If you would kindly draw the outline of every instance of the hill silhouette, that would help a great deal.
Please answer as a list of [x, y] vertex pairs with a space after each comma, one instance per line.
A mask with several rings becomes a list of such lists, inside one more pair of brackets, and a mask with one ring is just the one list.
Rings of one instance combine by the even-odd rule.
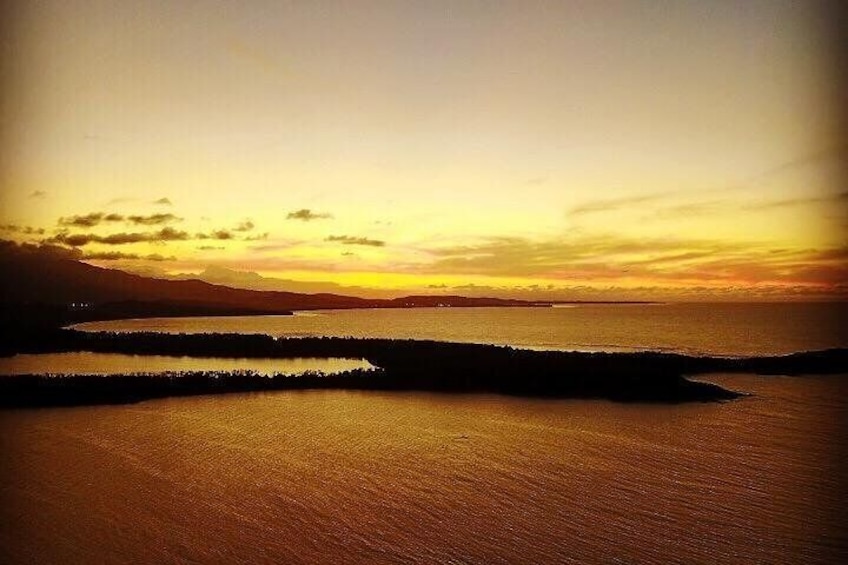
[[362, 308], [386, 308], [444, 306], [534, 306], [531, 302], [490, 298], [469, 298], [458, 296], [416, 296], [391, 299], [371, 299], [328, 293], [307, 294], [303, 293], [238, 289], [197, 280], [163, 280], [97, 267], [81, 262], [73, 251], [53, 246], [20, 245], [0, 240], [0, 304], [2, 308], [4, 325], [13, 324], [17, 327], [51, 327], [76, 322], [109, 319], [171, 316], [289, 314], [295, 310]]

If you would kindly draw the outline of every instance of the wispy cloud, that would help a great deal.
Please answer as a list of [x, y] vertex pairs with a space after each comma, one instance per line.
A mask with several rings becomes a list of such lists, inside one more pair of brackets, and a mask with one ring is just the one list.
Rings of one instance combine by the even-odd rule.
[[301, 240], [278, 240], [272, 243], [265, 243], [250, 246], [250, 250], [260, 253], [276, 253], [276, 252], [289, 250], [303, 243]]
[[802, 169], [843, 158], [846, 147], [841, 145], [833, 145], [812, 152], [801, 155], [778, 164], [754, 174], [733, 185], [728, 189], [733, 190], [746, 188], [750, 187], [753, 183], [758, 183]]
[[237, 232], [245, 232], [253, 230], [255, 228], [255, 224], [249, 219], [246, 219], [238, 224], [233, 230]]
[[781, 199], [758, 202], [746, 205], [742, 208], [749, 210], [755, 210], [759, 211], [817, 204], [838, 203], [848, 201], [848, 192], [839, 192], [841, 193]]
[[[575, 217], [591, 214], [611, 212], [636, 208], [649, 207], [653, 209], [652, 216], [666, 218], [682, 215], [702, 215], [739, 209], [739, 198], [729, 199], [720, 195], [730, 193], [737, 193], [741, 190], [749, 190], [753, 185], [791, 172], [834, 160], [841, 155], [845, 148], [834, 146], [797, 157], [761, 171], [728, 186], [698, 191], [698, 195], [704, 194], [712, 196], [708, 200], [698, 201], [693, 197], [696, 193], [687, 190], [661, 191], [617, 198], [592, 200], [576, 206], [568, 211], [568, 216]], [[742, 206], [747, 210], [765, 210], [847, 200], [848, 193], [842, 192], [838, 194], [827, 194], [762, 201]]]
[[39, 199], [44, 198], [48, 195], [45, 191], [41, 190], [36, 190], [32, 192], [27, 196], [31, 199]]
[[309, 209], [302, 209], [291, 212], [287, 215], [287, 219], [291, 220], [310, 221], [322, 219], [328, 219], [332, 218], [332, 215], [328, 213], [321, 213], [315, 212]]
[[723, 214], [732, 211], [744, 210], [750, 212], [759, 212], [808, 206], [833, 204], [841, 206], [844, 202], [848, 201], [848, 192], [801, 196], [790, 198], [765, 199], [740, 205], [737, 200], [725, 199], [709, 200], [657, 207], [647, 218], [665, 219], [686, 218], [715, 214]]
[[358, 237], [343, 235], [340, 236], [332, 235], [325, 239], [325, 241], [341, 243], [345, 245], [357, 245], [364, 246], [381, 247], [385, 246], [385, 241], [367, 238], [365, 237]]
[[160, 205], [171, 206], [173, 205], [172, 201], [168, 198], [167, 197], [163, 197], [153, 201], [153, 204]]
[[429, 250], [435, 261], [415, 267], [418, 271], [433, 274], [536, 278], [570, 282], [591, 281], [643, 280], [650, 283], [693, 284], [715, 285], [720, 284], [836, 284], [848, 280], [848, 268], [845, 264], [846, 248], [804, 249], [768, 248], [760, 244], [689, 239], [634, 239], [611, 235], [603, 237], [553, 238], [546, 240], [531, 240], [523, 238], [491, 238], [472, 245], [448, 247]]
[[567, 213], [571, 216], [577, 216], [596, 213], [601, 213], [615, 211], [622, 209], [628, 209], [636, 205], [659, 201], [673, 194], [670, 192], [654, 192], [654, 193], [632, 196], [610, 199], [594, 200], [574, 207]]

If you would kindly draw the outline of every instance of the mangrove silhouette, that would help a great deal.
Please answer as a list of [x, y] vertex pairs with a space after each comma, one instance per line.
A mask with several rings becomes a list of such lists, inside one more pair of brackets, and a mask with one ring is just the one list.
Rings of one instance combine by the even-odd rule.
[[618, 401], [674, 402], [731, 400], [741, 395], [716, 385], [688, 380], [686, 376], [715, 372], [737, 372], [767, 374], [818, 374], [848, 372], [848, 350], [838, 349], [781, 356], [741, 358], [700, 357], [663, 353], [598, 353], [524, 350], [501, 346], [410, 340], [335, 338], [276, 338], [264, 335], [223, 334], [91, 333], [69, 330], [56, 330], [41, 334], [37, 340], [16, 343], [15, 352], [30, 353], [71, 351], [204, 357], [275, 358], [310, 357], [350, 357], [366, 359], [380, 370], [268, 377], [252, 373], [226, 372], [198, 372], [160, 375], [66, 376], [14, 376], [0, 378], [0, 403], [7, 407], [131, 402], [164, 396], [295, 389], [344, 389], [393, 391], [482, 392], [524, 396], [568, 398], [601, 398]]

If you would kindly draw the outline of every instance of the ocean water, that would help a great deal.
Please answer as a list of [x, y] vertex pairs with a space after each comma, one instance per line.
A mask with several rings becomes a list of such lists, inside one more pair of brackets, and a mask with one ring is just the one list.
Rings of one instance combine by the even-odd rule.
[[0, 563], [249, 563], [253, 564], [500, 563], [840, 563], [848, 555], [843, 462], [848, 444], [840, 426], [847, 420], [845, 377], [760, 377], [744, 375], [709, 375], [702, 378], [754, 394], [733, 402], [684, 405], [620, 404], [603, 401], [534, 400], [499, 396], [331, 391], [257, 393], [157, 400], [134, 405], [1, 411]]
[[319, 311], [298, 313], [294, 316], [272, 316], [144, 319], [85, 323], [74, 326], [82, 330], [133, 331], [152, 331], [176, 333], [224, 332], [268, 334], [278, 336], [337, 336], [426, 339], [507, 345], [536, 348], [605, 351], [660, 350], [691, 354], [740, 355], [784, 354], [799, 351], [848, 346], [848, 303], [784, 303], [780, 304], [667, 304], [645, 305], [591, 305], [556, 308], [445, 308]]
[[[787, 377], [743, 375], [704, 375], [697, 377], [751, 395], [729, 402], [673, 405], [517, 398], [494, 395], [320, 391], [287, 391], [154, 400], [131, 405], [0, 411], [0, 563], [441, 563], [445, 564], [578, 563], [848, 563], [848, 523], [844, 506], [848, 491], [843, 462], [848, 454], [848, 375]], [[846, 345], [842, 305], [661, 305], [515, 309], [451, 309], [313, 312], [291, 317], [132, 320], [82, 325], [85, 329], [256, 332], [278, 335], [341, 335], [442, 339], [550, 348], [604, 350], [654, 349], [728, 355], [780, 353]]]

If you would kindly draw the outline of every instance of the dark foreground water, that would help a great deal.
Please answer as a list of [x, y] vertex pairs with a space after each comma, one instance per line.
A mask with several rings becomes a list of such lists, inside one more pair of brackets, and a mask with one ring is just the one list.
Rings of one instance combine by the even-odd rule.
[[843, 506], [846, 493], [842, 464], [848, 445], [840, 427], [848, 415], [845, 377], [769, 377], [712, 375], [704, 379], [756, 395], [733, 402], [677, 406], [521, 399], [489, 395], [392, 394], [333, 391], [267, 393], [156, 400], [130, 406], [0, 411], [0, 563], [706, 563], [837, 563], [848, 548]]
[[75, 327], [87, 330], [130, 331], [151, 331], [175, 333], [258, 333], [279, 336], [308, 336], [367, 337], [489, 343], [522, 347], [601, 351], [658, 350], [694, 354], [731, 355], [770, 355], [848, 346], [848, 303], [783, 303], [779, 304], [668, 304], [646, 305], [592, 305], [550, 308], [443, 308], [321, 311], [298, 313], [294, 316], [269, 316], [143, 319], [85, 323]]
[[[848, 454], [848, 376], [790, 378], [743, 375], [712, 375], [699, 378], [754, 395], [726, 403], [671, 405], [533, 399], [498, 396], [326, 391], [241, 394], [147, 401], [136, 405], [0, 411], [0, 563], [562, 563], [848, 563], [848, 524], [843, 506], [848, 494], [843, 462]], [[778, 354], [848, 345], [845, 304], [741, 305], [678, 304], [647, 306], [583, 306], [575, 308], [370, 310], [314, 312], [285, 317], [132, 320], [85, 324], [81, 328], [128, 331], [223, 332], [432, 339], [563, 349], [612, 350], [648, 349], [724, 355]], [[56, 370], [81, 364], [80, 357], [48, 359]], [[116, 367], [111, 359], [84, 357], [88, 367]], [[29, 364], [46, 360], [32, 355]]]

